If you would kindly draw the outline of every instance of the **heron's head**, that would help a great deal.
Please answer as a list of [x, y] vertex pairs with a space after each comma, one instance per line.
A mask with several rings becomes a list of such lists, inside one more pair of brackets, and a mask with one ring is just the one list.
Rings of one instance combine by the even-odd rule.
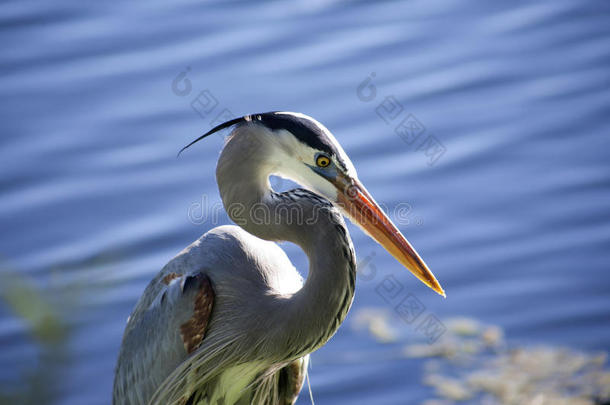
[[418, 278], [432, 289], [444, 296], [444, 291], [432, 273], [414, 249], [376, 202], [359, 180], [352, 162], [329, 130], [316, 120], [303, 114], [290, 112], [269, 112], [246, 116], [226, 122], [193, 142], [218, 130], [238, 124], [251, 127], [247, 134], [251, 139], [250, 149], [269, 165], [268, 172], [289, 178], [324, 196], [331, 201], [350, 219], [381, 245]]

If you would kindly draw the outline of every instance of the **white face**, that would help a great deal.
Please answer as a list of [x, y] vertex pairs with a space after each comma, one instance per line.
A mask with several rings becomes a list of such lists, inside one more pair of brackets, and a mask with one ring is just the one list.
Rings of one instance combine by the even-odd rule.
[[[342, 161], [345, 163], [346, 169], [345, 174], [355, 178], [357, 177], [355, 169], [351, 161], [339, 143], [331, 132], [322, 124], [313, 118], [300, 113], [286, 112], [281, 112], [277, 114], [290, 115], [307, 119], [310, 121], [315, 123], [325, 134], [333, 144], [334, 148]], [[299, 157], [305, 158], [309, 156], [310, 161], [305, 160], [305, 162], [311, 165], [315, 165], [315, 154], [320, 152], [300, 142], [292, 135], [293, 140], [300, 145], [295, 147], [299, 153]], [[332, 158], [334, 164], [338, 164], [337, 160]]]
[[[332, 201], [337, 201], [337, 189], [327, 178], [335, 178], [339, 174], [357, 179], [356, 171], [352, 163], [341, 147], [329, 131], [319, 124], [326, 132], [328, 137], [335, 143], [335, 149], [345, 166], [345, 170], [335, 157], [311, 147], [303, 143], [287, 130], [280, 130], [272, 131], [264, 129], [265, 134], [263, 136], [270, 147], [267, 149], [268, 161], [273, 162], [272, 174], [290, 179], [322, 195]], [[322, 167], [318, 164], [320, 157], [327, 157], [330, 162], [327, 166]]]

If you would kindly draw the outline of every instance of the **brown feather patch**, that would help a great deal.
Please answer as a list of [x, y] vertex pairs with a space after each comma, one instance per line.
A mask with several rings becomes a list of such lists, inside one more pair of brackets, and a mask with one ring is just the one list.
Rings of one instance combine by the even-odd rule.
[[181, 275], [176, 273], [172, 273], [174, 272], [168, 274], [163, 277], [162, 282], [167, 285], [169, 285], [171, 281], [177, 278], [181, 277]]
[[278, 382], [281, 394], [280, 403], [282, 405], [293, 405], [296, 401], [303, 386], [306, 374], [305, 366], [303, 362], [306, 361], [302, 358], [299, 358], [285, 366], [279, 371], [280, 380]]
[[213, 306], [214, 294], [211, 283], [208, 277], [200, 273], [196, 277], [199, 285], [197, 294], [194, 301], [194, 312], [192, 317], [187, 321], [181, 325], [180, 330], [185, 349], [189, 354], [196, 350], [200, 345], [205, 335], [206, 329], [209, 321]]
[[291, 395], [289, 404], [294, 404], [302, 388], [304, 383], [305, 375], [302, 368], [302, 361], [293, 361], [288, 367], [289, 372], [292, 376], [292, 383], [289, 388]]

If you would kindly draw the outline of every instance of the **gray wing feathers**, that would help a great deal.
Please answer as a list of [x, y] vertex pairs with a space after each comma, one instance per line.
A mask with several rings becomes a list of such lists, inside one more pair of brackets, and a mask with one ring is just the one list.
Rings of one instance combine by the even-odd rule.
[[150, 397], [163, 382], [168, 375], [177, 367], [201, 344], [212, 310], [214, 295], [210, 281], [202, 272], [189, 275], [180, 275], [176, 273], [169, 273], [159, 280], [160, 287], [149, 308], [140, 312], [136, 318], [132, 317], [124, 336], [116, 372], [113, 399], [113, 405], [126, 405], [147, 404]]

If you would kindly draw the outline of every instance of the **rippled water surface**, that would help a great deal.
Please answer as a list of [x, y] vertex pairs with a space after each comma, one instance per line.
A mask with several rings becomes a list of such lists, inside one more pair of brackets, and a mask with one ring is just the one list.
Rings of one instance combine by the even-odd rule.
[[[217, 135], [176, 159], [176, 151], [221, 118], [271, 110], [303, 111], [323, 122], [343, 145], [373, 196], [384, 203], [448, 291], [446, 301], [434, 295], [356, 228], [350, 228], [359, 258], [368, 258], [369, 277], [360, 279], [352, 314], [331, 342], [312, 357], [311, 385], [317, 404], [418, 403], [431, 396], [431, 389], [421, 385], [422, 361], [393, 356], [394, 349], [351, 327], [354, 311], [372, 306], [392, 309], [377, 292], [381, 282], [390, 276], [439, 319], [463, 314], [504, 327], [509, 343], [526, 345], [551, 344], [587, 351], [610, 350], [610, 4], [602, 1], [556, 1], [503, 3], [422, 1], [388, 2], [305, 1], [286, 3], [168, 1], [99, 2], [7, 0], [0, 7], [0, 129], [0, 251], [3, 273], [20, 275], [52, 305], [69, 326], [60, 339], [61, 363], [49, 376], [56, 390], [47, 400], [63, 404], [107, 404], [110, 400], [114, 367], [126, 318], [149, 280], [176, 253], [208, 229], [229, 221], [223, 213], [216, 219], [208, 213], [220, 204], [213, 172], [223, 136]], [[0, 302], [0, 383], [7, 388], [45, 366], [30, 328], [13, 306]], [[399, 137], [394, 129], [411, 114], [420, 131]], [[300, 269], [306, 268], [306, 259], [293, 245], [284, 246]], [[417, 339], [416, 324], [403, 326]], [[298, 403], [309, 403], [305, 392]]]

